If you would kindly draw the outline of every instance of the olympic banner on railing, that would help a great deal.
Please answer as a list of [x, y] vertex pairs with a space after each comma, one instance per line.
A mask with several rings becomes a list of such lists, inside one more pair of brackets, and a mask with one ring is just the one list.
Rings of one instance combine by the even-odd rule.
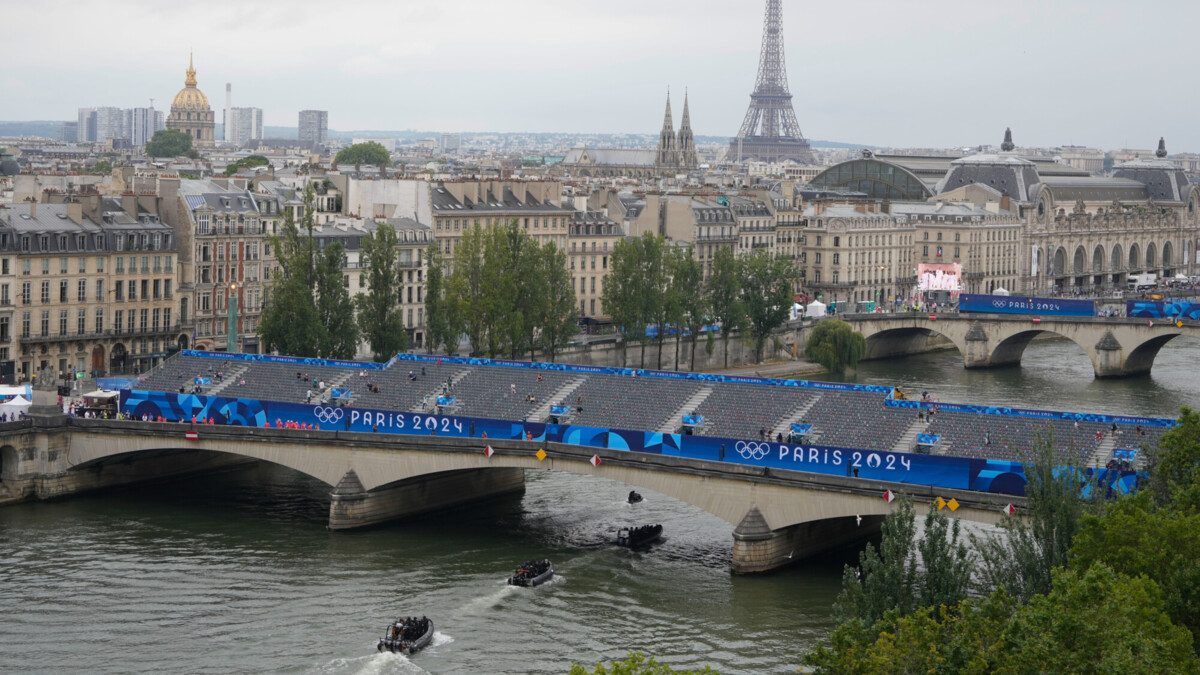
[[186, 356], [235, 361], [250, 361], [299, 365], [323, 366], [378, 370], [382, 370], [386, 364], [381, 363], [300, 357], [218, 352], [191, 350], [182, 350], [181, 354]]
[[1173, 419], [1091, 413], [1080, 413], [993, 406], [986, 406], [910, 400], [898, 400], [890, 396], [884, 401], [886, 406], [913, 409], [931, 409], [935, 408], [939, 411], [947, 411], [1053, 420], [1084, 421], [1111, 424], [1139, 425], [1153, 427], [1172, 427], [1177, 423]]
[[1127, 316], [1137, 318], [1181, 320], [1181, 319], [1200, 320], [1200, 303], [1195, 303], [1188, 301], [1155, 301], [1127, 300]]
[[[376, 410], [134, 390], [121, 392], [122, 410], [139, 420], [143, 415], [153, 419], [210, 421], [217, 424], [276, 428], [288, 422], [314, 429], [413, 435], [432, 435], [464, 438], [529, 440], [757, 466], [765, 469], [776, 468], [945, 488], [1022, 495], [1025, 483], [1023, 467], [1017, 462], [853, 449], [827, 446], [733, 439], [604, 428]], [[1116, 473], [1102, 477], [1106, 484], [1127, 491], [1136, 483], [1136, 476]]]
[[958, 312], [977, 312], [1050, 316], [1091, 317], [1096, 316], [1095, 302], [1091, 300], [1084, 300], [1053, 298], [1040, 298], [1024, 296], [1012, 296], [969, 294], [964, 293], [959, 295]]

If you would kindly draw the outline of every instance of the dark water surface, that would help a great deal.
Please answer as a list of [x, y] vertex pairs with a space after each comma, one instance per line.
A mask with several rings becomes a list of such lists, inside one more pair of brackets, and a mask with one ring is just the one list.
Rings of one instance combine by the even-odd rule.
[[[792, 673], [802, 653], [832, 629], [831, 606], [839, 589], [841, 565], [855, 556], [847, 551], [763, 577], [734, 577], [728, 573], [732, 526], [688, 505], [645, 491], [646, 501], [632, 508], [623, 502], [629, 486], [584, 476], [529, 472], [525, 495], [431, 518], [345, 534], [327, 531], [328, 487], [279, 466], [256, 466], [188, 479], [0, 509], [0, 669], [7, 671], [369, 673], [565, 673], [573, 660], [587, 664], [642, 649], [679, 668], [710, 664], [724, 673]], [[861, 365], [855, 381], [928, 390], [946, 401], [1167, 416], [1200, 400], [1200, 340], [1182, 338], [1164, 349], [1150, 378], [1097, 382], [1081, 349], [1065, 341], [1030, 346], [1022, 369], [964, 371], [956, 351]], [[438, 624], [433, 645], [412, 658], [374, 653], [374, 643], [389, 619], [402, 614], [427, 614]], [[534, 556], [554, 559], [559, 575], [549, 584], [532, 590], [507, 587], [503, 581], [517, 563]], [[661, 521], [667, 539], [647, 552], [633, 553], [610, 545], [618, 526]]]

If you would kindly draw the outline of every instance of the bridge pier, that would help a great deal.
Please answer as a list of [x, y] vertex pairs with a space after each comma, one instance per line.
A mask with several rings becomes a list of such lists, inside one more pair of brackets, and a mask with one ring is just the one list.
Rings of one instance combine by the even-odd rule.
[[473, 502], [524, 490], [524, 470], [519, 468], [490, 468], [446, 472], [416, 477], [367, 491], [354, 470], [347, 471], [331, 494], [329, 529], [342, 530], [370, 526], [388, 521], [454, 507]]
[[824, 552], [875, 536], [880, 532], [884, 517], [880, 515], [861, 516], [861, 524], [856, 516], [839, 517], [807, 522], [772, 530], [757, 507], [752, 507], [735, 530], [731, 569], [736, 574], [750, 574], [767, 572]]

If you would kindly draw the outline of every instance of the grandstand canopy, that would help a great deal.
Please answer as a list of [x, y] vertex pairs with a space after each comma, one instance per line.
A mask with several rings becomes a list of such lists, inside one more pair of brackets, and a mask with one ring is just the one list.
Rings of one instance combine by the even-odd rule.
[[820, 173], [808, 182], [808, 187], [856, 191], [875, 198], [902, 201], [924, 201], [933, 195], [929, 187], [913, 173], [904, 167], [894, 163], [871, 157], [851, 160], [837, 164]]

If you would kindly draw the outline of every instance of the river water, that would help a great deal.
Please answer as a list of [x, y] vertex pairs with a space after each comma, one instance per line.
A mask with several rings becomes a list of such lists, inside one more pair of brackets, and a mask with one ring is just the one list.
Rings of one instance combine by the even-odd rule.
[[[831, 607], [840, 586], [841, 566], [856, 556], [848, 550], [762, 577], [734, 577], [728, 571], [732, 527], [688, 505], [643, 490], [647, 501], [632, 507], [623, 503], [628, 486], [583, 476], [530, 471], [525, 494], [446, 514], [352, 533], [326, 531], [328, 487], [287, 469], [260, 465], [187, 479], [0, 509], [0, 668], [17, 672], [51, 669], [100, 672], [479, 673], [565, 673], [573, 661], [589, 664], [642, 649], [679, 668], [710, 664], [723, 673], [793, 673], [803, 652], [832, 629]], [[1096, 382], [1081, 349], [1062, 340], [1031, 345], [1021, 369], [965, 372], [955, 351], [862, 365], [855, 381], [927, 390], [946, 401], [1167, 416], [1200, 400], [1200, 380], [1194, 376], [1200, 340], [1180, 340], [1164, 349], [1150, 378]], [[374, 652], [374, 643], [391, 617], [425, 613], [438, 623], [433, 645], [411, 658]], [[559, 574], [550, 584], [533, 589], [508, 588], [503, 580], [519, 562], [534, 556], [554, 559]], [[610, 545], [618, 525], [663, 522], [666, 540], [646, 552], [634, 553]]]

